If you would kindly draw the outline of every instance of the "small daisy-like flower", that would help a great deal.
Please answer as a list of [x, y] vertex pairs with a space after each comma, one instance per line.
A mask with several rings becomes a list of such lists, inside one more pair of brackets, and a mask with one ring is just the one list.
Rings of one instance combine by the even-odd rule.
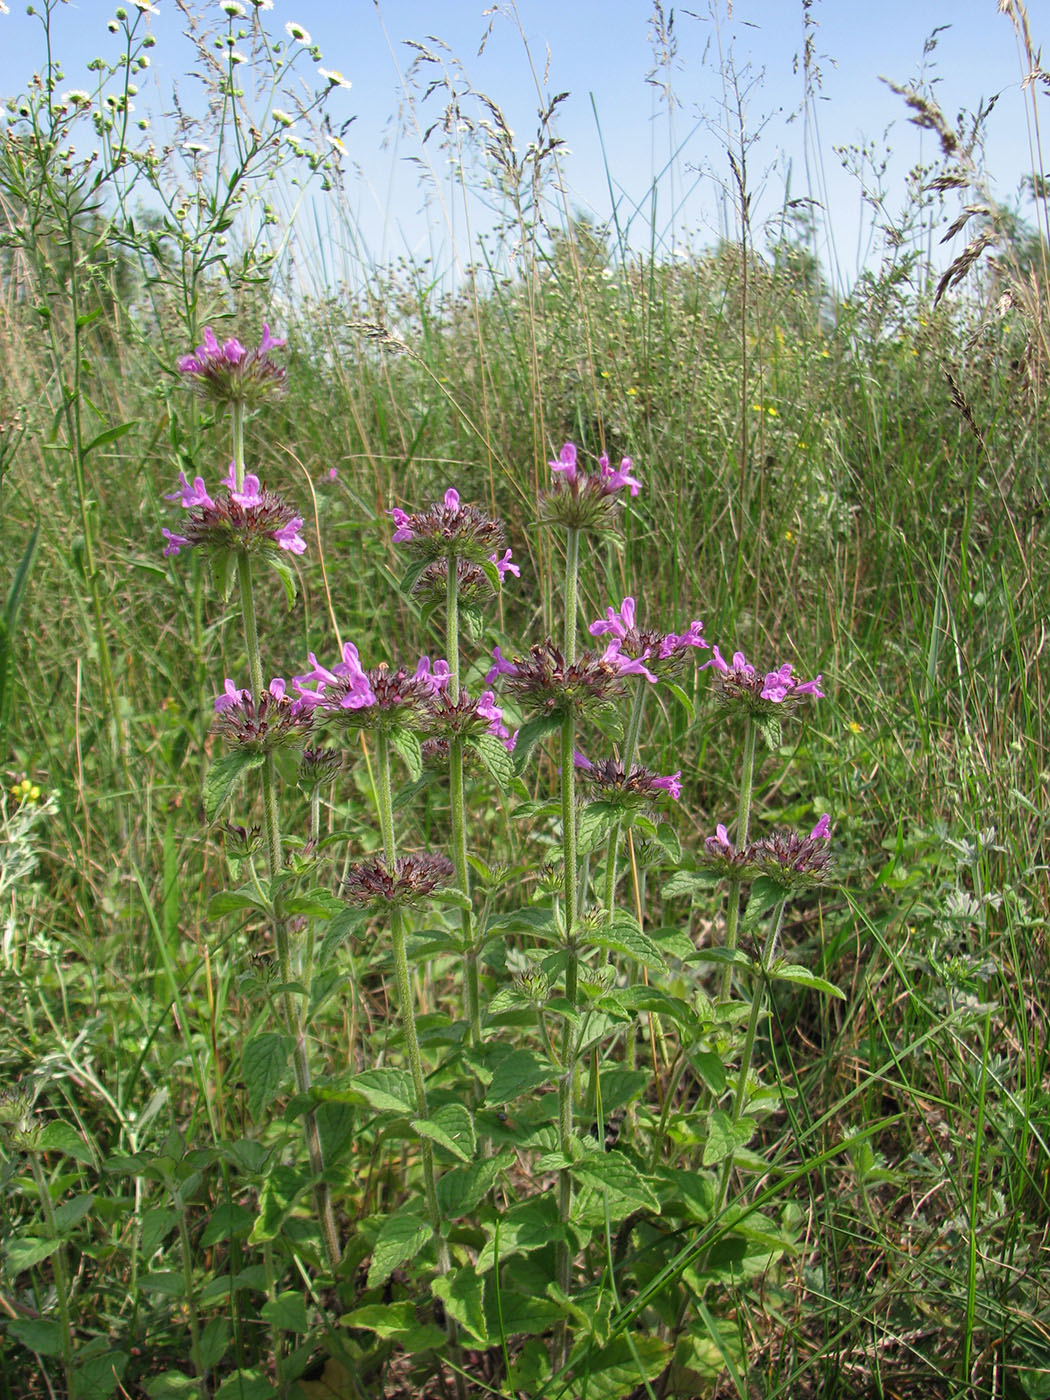
[[251, 2], [257, 10], [273, 10], [273, 0], [251, 0]]
[[71, 89], [61, 96], [61, 102], [66, 105], [70, 105], [80, 107], [90, 105], [92, 100], [90, 94], [84, 90], [78, 89]]
[[592, 636], [606, 636], [610, 638], [602, 658], [619, 667], [622, 674], [640, 674], [652, 683], [677, 672], [696, 648], [707, 648], [708, 644], [702, 634], [703, 623], [695, 619], [683, 633], [663, 633], [656, 629], [639, 627], [636, 621], [634, 597], [626, 597], [618, 613], [610, 606], [605, 618], [591, 623], [588, 630]]
[[282, 109], [274, 108], [271, 114], [274, 121], [286, 128], [290, 128], [294, 123], [294, 117]]
[[279, 748], [301, 745], [313, 722], [312, 709], [299, 698], [293, 699], [286, 694], [286, 685], [282, 678], [274, 677], [256, 700], [250, 689], [238, 689], [231, 678], [226, 679], [223, 693], [216, 698], [213, 731], [231, 744], [263, 754]]
[[226, 15], [232, 18], [241, 18], [246, 17], [247, 12], [242, 4], [237, 0], [222, 0], [221, 8]]
[[739, 651], [733, 654], [732, 664], [726, 662], [716, 645], [713, 649], [711, 658], [701, 669], [712, 666], [716, 669], [719, 686], [719, 698], [726, 703], [739, 702], [755, 715], [766, 716], [792, 709], [806, 696], [823, 697], [824, 693], [819, 687], [822, 680], [820, 674], [812, 681], [802, 681], [794, 675], [791, 663], [785, 663], [777, 671], [761, 673]]
[[454, 868], [451, 860], [440, 854], [420, 853], [396, 857], [391, 868], [380, 858], [354, 865], [341, 886], [344, 897], [351, 903], [376, 908], [412, 905], [422, 902], [436, 890], [446, 885], [452, 876]]
[[309, 46], [312, 42], [309, 32], [301, 25], [296, 22], [288, 21], [285, 25], [285, 30], [291, 40], [301, 43], [305, 46]]
[[632, 765], [628, 771], [621, 761], [611, 758], [591, 762], [578, 750], [574, 755], [574, 765], [579, 770], [583, 784], [592, 791], [593, 795], [610, 804], [630, 808], [649, 806], [665, 794], [675, 801], [680, 799], [682, 790], [681, 771], [661, 777], [642, 765]]
[[270, 352], [283, 347], [287, 341], [271, 335], [268, 325], [264, 322], [262, 339], [258, 346], [248, 349], [235, 337], [220, 343], [210, 327], [204, 329], [202, 342], [193, 353], [182, 356], [177, 362], [177, 369], [206, 397], [226, 403], [239, 402], [252, 406], [269, 396], [282, 390], [286, 371], [271, 358]]
[[619, 468], [613, 469], [607, 456], [603, 454], [599, 459], [597, 472], [582, 470], [575, 445], [567, 442], [562, 448], [558, 459], [548, 463], [556, 479], [550, 491], [542, 494], [540, 500], [540, 518], [549, 523], [560, 524], [568, 528], [607, 531], [616, 527], [622, 499], [620, 493], [626, 487], [634, 498], [641, 488], [641, 482], [632, 475], [632, 460], [624, 457]]
[[342, 73], [337, 70], [333, 70], [322, 67], [318, 67], [317, 72], [319, 77], [333, 87], [340, 87], [346, 89], [350, 89], [352, 85], [350, 81]]
[[134, 5], [141, 14], [158, 15], [159, 11], [153, 3], [149, 0], [133, 0]]
[[570, 664], [550, 638], [532, 647], [527, 656], [508, 661], [499, 654], [499, 648], [494, 648], [495, 663], [486, 676], [486, 683], [490, 683], [499, 675], [507, 676], [506, 689], [537, 714], [562, 716], [570, 712], [580, 714], [605, 707], [623, 691], [618, 669], [592, 652], [584, 652]]
[[304, 521], [278, 494], [262, 488], [257, 477], [248, 473], [239, 491], [234, 487], [233, 465], [223, 482], [227, 490], [213, 499], [200, 476], [189, 482], [184, 471], [180, 473], [179, 488], [165, 499], [178, 500], [188, 513], [179, 534], [165, 528], [161, 531], [166, 541], [164, 556], [177, 555], [184, 547], [203, 547], [238, 551], [251, 554], [274, 553], [275, 549], [295, 554], [302, 554], [307, 546], [301, 535]]

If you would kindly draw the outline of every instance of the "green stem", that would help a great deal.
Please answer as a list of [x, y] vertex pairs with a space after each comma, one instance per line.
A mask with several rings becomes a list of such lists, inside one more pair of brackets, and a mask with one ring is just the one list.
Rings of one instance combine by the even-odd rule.
[[[565, 997], [572, 1013], [577, 1006], [579, 961], [576, 940], [578, 892], [577, 826], [574, 755], [575, 739], [575, 718], [570, 711], [563, 719], [561, 735], [561, 778], [564, 885], [563, 915], [566, 958], [565, 975]], [[560, 1075], [558, 1082], [559, 1134], [561, 1150], [568, 1155], [572, 1146], [575, 1075], [574, 1017], [570, 1014], [566, 1019], [563, 1033]], [[560, 1169], [558, 1186], [559, 1219], [563, 1227], [567, 1227], [571, 1215], [572, 1197], [572, 1178], [568, 1169]], [[571, 1258], [568, 1240], [561, 1240], [557, 1250], [557, 1281], [563, 1292], [568, 1295], [571, 1280]], [[559, 1341], [564, 1351], [569, 1344], [566, 1331]]]
[[[762, 951], [759, 969], [760, 982], [754, 991], [734, 1094], [731, 1112], [731, 1120], [734, 1127], [743, 1115], [747, 1084], [762, 1007], [764, 1003], [767, 972], [773, 957], [781, 929], [787, 902], [785, 897], [774, 909], [767, 938]], [[723, 1166], [713, 1217], [717, 1217], [725, 1201], [733, 1164], [733, 1157], [731, 1152]]]
[[[637, 753], [647, 692], [648, 682], [640, 679], [636, 687], [623, 750], [624, 773], [628, 775]], [[615, 894], [620, 836], [622, 831], [622, 818], [617, 818], [607, 839], [604, 905], [611, 919], [615, 906]]]
[[[449, 761], [452, 851], [457, 887], [470, 897], [470, 870], [467, 857], [467, 835], [463, 769], [464, 750], [462, 737], [457, 735], [450, 738]], [[472, 909], [461, 909], [461, 928], [465, 967], [464, 985], [466, 1014], [472, 1043], [480, 1046], [482, 1038], [478, 960], [478, 949], [474, 946]], [[447, 558], [446, 610], [446, 648], [450, 672], [449, 693], [454, 703], [458, 703], [461, 692], [458, 602], [458, 560], [454, 553]]]
[[579, 528], [568, 528], [566, 532], [565, 606], [563, 650], [566, 663], [571, 664], [576, 658], [576, 643], [578, 594]]
[[62, 1337], [62, 1361], [67, 1394], [73, 1395], [73, 1336], [69, 1307], [70, 1297], [69, 1280], [64, 1244], [61, 1240], [57, 1227], [48, 1184], [35, 1150], [27, 1153], [37, 1187], [46, 1226], [48, 1238], [59, 1241], [58, 1247], [51, 1258]]
[[173, 1193], [178, 1223], [182, 1261], [185, 1296], [190, 1332], [191, 1356], [195, 1373], [200, 1384], [200, 1392], [203, 1398], [207, 1395], [201, 1349], [199, 1320], [193, 1284], [192, 1249], [186, 1217], [186, 1208], [179, 1189], [175, 1187]]
[[[737, 850], [741, 850], [747, 845], [754, 778], [757, 726], [749, 714], [745, 721], [744, 748], [740, 790], [734, 839]], [[731, 878], [727, 912], [725, 946], [727, 950], [733, 951], [737, 948], [741, 879]], [[733, 964], [727, 963], [723, 968], [719, 989], [719, 999], [724, 1000], [728, 998], [732, 986]]]

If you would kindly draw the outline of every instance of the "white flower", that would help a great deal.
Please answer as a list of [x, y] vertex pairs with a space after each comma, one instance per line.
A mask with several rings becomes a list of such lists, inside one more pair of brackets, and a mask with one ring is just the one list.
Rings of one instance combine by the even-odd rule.
[[222, 0], [221, 9], [230, 17], [242, 18], [246, 16], [246, 11], [243, 6], [238, 0]]
[[275, 121], [286, 128], [292, 126], [294, 122], [294, 118], [284, 110], [275, 108], [272, 112], [272, 116]]
[[340, 138], [330, 133], [326, 133], [326, 139], [332, 147], [342, 154], [346, 154], [346, 146]]
[[311, 44], [311, 37], [308, 31], [301, 25], [292, 21], [288, 21], [285, 26], [286, 32], [293, 41], [297, 41], [308, 46]]
[[256, 9], [271, 10], [273, 9], [273, 0], [251, 0]]
[[79, 106], [90, 105], [91, 99], [89, 92], [79, 89], [72, 89], [62, 95], [60, 100], [65, 105], [74, 105]]
[[233, 65], [237, 65], [248, 61], [247, 56], [238, 50], [232, 50], [230, 53], [230, 60]]
[[320, 67], [317, 70], [319, 76], [333, 86], [350, 89], [352, 85], [350, 81], [346, 78], [337, 70], [332, 70]]
[[133, 2], [140, 13], [154, 15], [158, 15], [159, 12], [151, 0], [133, 0]]

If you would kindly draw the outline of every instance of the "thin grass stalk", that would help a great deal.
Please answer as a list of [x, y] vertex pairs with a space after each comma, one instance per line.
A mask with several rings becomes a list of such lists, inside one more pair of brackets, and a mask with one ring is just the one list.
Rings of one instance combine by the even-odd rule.
[[74, 1395], [73, 1337], [70, 1309], [70, 1284], [64, 1244], [58, 1231], [48, 1184], [37, 1152], [31, 1149], [27, 1154], [38, 1192], [48, 1238], [59, 1242], [51, 1257], [61, 1332], [61, 1352], [67, 1395]]

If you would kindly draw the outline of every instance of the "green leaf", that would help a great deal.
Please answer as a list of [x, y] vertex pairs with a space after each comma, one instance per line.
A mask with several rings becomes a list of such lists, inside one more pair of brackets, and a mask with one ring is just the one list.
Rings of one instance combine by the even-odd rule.
[[215, 1394], [214, 1400], [277, 1400], [278, 1392], [268, 1380], [255, 1369], [242, 1370], [226, 1378]]
[[496, 1067], [485, 1100], [489, 1104], [502, 1104], [510, 1102], [529, 1090], [552, 1081], [557, 1075], [557, 1068], [548, 1060], [534, 1051], [519, 1049], [506, 1056]]
[[264, 1032], [248, 1040], [242, 1049], [242, 1075], [247, 1089], [249, 1113], [253, 1119], [258, 1120], [277, 1095], [284, 1075], [292, 1045], [291, 1038], [284, 1033]]
[[498, 1261], [516, 1254], [533, 1252], [565, 1238], [565, 1228], [559, 1223], [557, 1203], [553, 1194], [535, 1197], [510, 1208], [498, 1222], [490, 1238], [479, 1253], [475, 1271], [481, 1275], [492, 1269]]
[[364, 1098], [374, 1108], [381, 1112], [393, 1112], [408, 1116], [415, 1112], [415, 1094], [410, 1073], [403, 1070], [382, 1068], [365, 1071], [353, 1077], [350, 1082], [351, 1089]]
[[769, 979], [792, 982], [845, 1000], [845, 993], [833, 984], [814, 974], [802, 965], [775, 963], [768, 971]]
[[389, 731], [389, 739], [392, 746], [401, 757], [407, 767], [411, 781], [418, 781], [422, 774], [423, 768], [421, 739], [414, 731], [401, 727], [397, 727]]
[[410, 1301], [397, 1303], [365, 1305], [338, 1319], [341, 1326], [371, 1331], [384, 1340], [394, 1341], [410, 1353], [438, 1349], [447, 1343], [446, 1333], [433, 1323], [420, 1323], [416, 1317], [415, 1307]]
[[669, 1344], [657, 1338], [633, 1334], [629, 1337], [621, 1336], [597, 1353], [590, 1353], [576, 1361], [574, 1356], [574, 1368], [586, 1375], [586, 1400], [624, 1400], [660, 1374], [666, 1365], [670, 1351]]
[[213, 1369], [222, 1358], [228, 1347], [230, 1339], [229, 1327], [225, 1317], [216, 1317], [207, 1323], [201, 1334], [200, 1348], [202, 1365], [207, 1370]]
[[40, 1150], [59, 1152], [85, 1163], [94, 1164], [94, 1156], [78, 1130], [66, 1121], [56, 1119], [47, 1123], [40, 1134], [39, 1143]]
[[304, 1334], [310, 1329], [304, 1300], [301, 1293], [292, 1290], [288, 1290], [278, 1294], [275, 1298], [264, 1303], [260, 1311], [263, 1319], [272, 1326], [284, 1331], [289, 1331]]
[[663, 689], [670, 692], [679, 702], [685, 710], [690, 721], [694, 716], [694, 706], [692, 700], [680, 685], [674, 682], [665, 680], [663, 684]]
[[661, 893], [665, 898], [682, 897], [696, 898], [708, 896], [713, 888], [719, 883], [720, 877], [712, 870], [680, 870], [671, 875], [661, 886]]
[[347, 906], [342, 909], [330, 919], [323, 938], [317, 960], [319, 968], [325, 967], [350, 930], [363, 921], [367, 915], [367, 911]]
[[484, 1282], [470, 1265], [459, 1267], [454, 1274], [435, 1277], [431, 1284], [432, 1292], [442, 1300], [448, 1313], [463, 1330], [482, 1348], [486, 1348], [490, 1343], [486, 1321], [484, 1303]]
[[121, 1351], [109, 1351], [74, 1363], [73, 1400], [106, 1400], [116, 1389], [128, 1365], [129, 1355]]
[[136, 427], [138, 420], [132, 420], [101, 432], [86, 445], [82, 449], [82, 457], [86, 458], [90, 453], [102, 447], [107, 446], [116, 441]]
[[769, 876], [758, 876], [753, 883], [748, 901], [743, 917], [743, 927], [747, 930], [753, 930], [768, 911], [785, 900], [787, 896], [785, 889]]
[[237, 748], [217, 759], [210, 767], [204, 781], [203, 800], [206, 819], [211, 823], [228, 799], [242, 773], [261, 766], [264, 760], [264, 754]]
[[5, 1247], [5, 1254], [8, 1266], [13, 1275], [35, 1267], [58, 1249], [60, 1241], [56, 1239], [45, 1239], [37, 1237], [25, 1236], [9, 1241]]
[[383, 1284], [393, 1271], [403, 1263], [419, 1254], [432, 1237], [434, 1231], [427, 1220], [404, 1210], [387, 1217], [382, 1225], [373, 1250], [373, 1255], [367, 1279], [367, 1286], [370, 1290]]
[[28, 1349], [41, 1356], [61, 1356], [63, 1342], [62, 1328], [58, 1321], [42, 1319], [15, 1318], [7, 1322], [7, 1332]]
[[573, 1175], [601, 1191], [607, 1190], [628, 1200], [635, 1206], [658, 1213], [660, 1209], [659, 1198], [649, 1181], [642, 1176], [631, 1160], [619, 1151], [588, 1153], [571, 1168]]
[[515, 775], [515, 760], [504, 744], [495, 734], [484, 733], [471, 738], [470, 743], [481, 759], [497, 787], [502, 791], [511, 788]]
[[276, 1237], [284, 1221], [293, 1208], [298, 1196], [309, 1185], [309, 1179], [293, 1167], [277, 1166], [270, 1170], [264, 1179], [260, 1193], [259, 1212], [248, 1241], [253, 1244], [266, 1243]]
[[59, 1234], [67, 1233], [82, 1219], [91, 1212], [95, 1202], [95, 1197], [93, 1193], [85, 1193], [76, 1196], [56, 1207], [54, 1211], [55, 1223]]
[[270, 905], [261, 898], [253, 886], [243, 886], [236, 890], [221, 891], [213, 895], [209, 901], [206, 912], [208, 919], [216, 919], [225, 915], [250, 908], [265, 914], [271, 913]]
[[226, 1201], [219, 1204], [212, 1209], [206, 1226], [200, 1238], [200, 1245], [206, 1248], [227, 1239], [247, 1234], [251, 1228], [254, 1218], [253, 1212], [246, 1207], [235, 1202]]
[[496, 1304], [496, 1277], [493, 1273], [491, 1286], [486, 1290], [486, 1304], [487, 1318], [490, 1335], [497, 1339], [500, 1335], [500, 1324], [503, 1336], [541, 1335], [564, 1317], [564, 1311], [557, 1303], [545, 1298], [515, 1292], [504, 1288], [500, 1289], [498, 1311]]
[[411, 1125], [421, 1135], [438, 1143], [464, 1162], [469, 1162], [473, 1157], [476, 1146], [474, 1126], [471, 1114], [463, 1105], [451, 1103], [442, 1106], [430, 1115], [428, 1119], [414, 1119]]
[[781, 722], [777, 716], [769, 714], [755, 716], [755, 722], [762, 736], [768, 750], [773, 751], [779, 748], [782, 742], [782, 733]]
[[186, 1282], [184, 1275], [180, 1272], [168, 1270], [158, 1270], [139, 1277], [139, 1286], [146, 1291], [154, 1292], [173, 1297], [180, 1297], [185, 1294]]
[[703, 1151], [702, 1165], [706, 1166], [719, 1163], [732, 1156], [738, 1149], [746, 1146], [755, 1132], [756, 1126], [754, 1120], [746, 1117], [734, 1121], [726, 1111], [719, 1109], [713, 1109], [708, 1116], [708, 1138]]
[[283, 585], [289, 610], [294, 607], [297, 594], [297, 576], [289, 554], [278, 546], [278, 549], [268, 553], [266, 557], [270, 567], [277, 575]]
[[607, 802], [596, 801], [584, 805], [579, 813], [577, 831], [578, 852], [582, 855], [594, 851], [606, 840], [621, 815], [621, 809]]
[[562, 724], [561, 718], [541, 716], [526, 722], [519, 730], [513, 755], [515, 770], [518, 775], [522, 772], [534, 746], [548, 735], [560, 731]]
[[197, 1379], [182, 1372], [166, 1371], [145, 1383], [146, 1392], [151, 1400], [184, 1400], [188, 1397], [198, 1397], [200, 1393], [200, 1384]]
[[514, 1153], [505, 1151], [496, 1156], [476, 1162], [465, 1168], [453, 1168], [443, 1173], [437, 1182], [437, 1191], [442, 1217], [446, 1219], [456, 1219], [471, 1213], [492, 1188], [500, 1176], [510, 1165], [514, 1159]]
[[628, 955], [643, 965], [661, 972], [666, 970], [665, 959], [652, 939], [640, 929], [634, 919], [622, 911], [617, 911], [612, 923], [585, 935], [587, 944]]

